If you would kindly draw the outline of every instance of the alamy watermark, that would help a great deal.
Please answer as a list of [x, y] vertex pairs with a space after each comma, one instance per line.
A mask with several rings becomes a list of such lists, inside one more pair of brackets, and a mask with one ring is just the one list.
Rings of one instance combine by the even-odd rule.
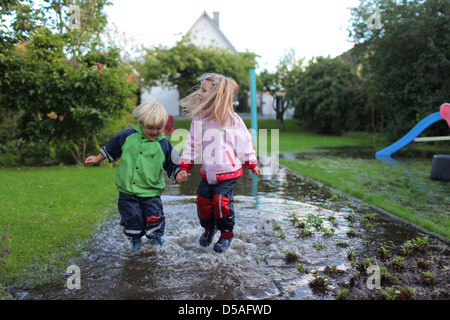
[[380, 8], [377, 6], [369, 6], [367, 9], [366, 13], [370, 14], [373, 13], [367, 20], [367, 26], [370, 30], [377, 29], [381, 29], [381, 19]]
[[[219, 128], [203, 129], [201, 121], [195, 121], [192, 135], [187, 129], [177, 129], [172, 132], [172, 142], [181, 141], [173, 146], [172, 161], [179, 164], [179, 152], [183, 149], [183, 156], [195, 164], [218, 165], [230, 165], [235, 166], [237, 161], [243, 163], [249, 161], [249, 154], [254, 150], [262, 166], [272, 168], [261, 173], [269, 175], [277, 172], [278, 167], [279, 153], [279, 129], [270, 129], [270, 136], [267, 129], [261, 129], [257, 132], [253, 129], [249, 130], [250, 134], [244, 134], [239, 130]], [[188, 146], [191, 150], [184, 150]], [[270, 137], [270, 150], [268, 143]]]
[[69, 19], [68, 28], [71, 29], [80, 29], [81, 27], [81, 11], [79, 6], [72, 5], [70, 6], [69, 7]]
[[369, 276], [366, 282], [366, 285], [369, 290], [376, 289], [380, 289], [381, 287], [381, 270], [379, 266], [377, 265], [370, 265], [367, 269], [367, 273]]
[[70, 275], [66, 282], [67, 288], [70, 289], [81, 289], [81, 271], [79, 267], [75, 265], [71, 265], [66, 269], [66, 273]]

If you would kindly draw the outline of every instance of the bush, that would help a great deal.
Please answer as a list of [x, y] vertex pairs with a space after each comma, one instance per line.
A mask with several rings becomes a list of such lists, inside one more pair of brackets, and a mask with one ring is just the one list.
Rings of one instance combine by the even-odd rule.
[[319, 57], [317, 60], [309, 65], [299, 79], [294, 90], [296, 99], [295, 106], [295, 117], [301, 120], [303, 125], [313, 131], [318, 133], [339, 135], [344, 131], [350, 131], [363, 130], [370, 127], [368, 113], [365, 108], [367, 98], [366, 97], [364, 82], [356, 74], [350, 64], [345, 62], [341, 58], [332, 59]]
[[100, 53], [93, 51], [77, 57], [72, 61], [68, 61], [62, 49], [66, 42], [65, 35], [53, 34], [47, 29], [42, 28], [38, 30], [19, 52], [14, 47], [4, 54], [5, 59], [0, 60], [0, 69], [8, 69], [0, 89], [1, 108], [16, 114], [15, 122], [4, 121], [2, 126], [13, 125], [15, 146], [11, 143], [5, 152], [8, 156], [2, 156], [4, 162], [13, 162], [12, 155], [20, 155], [20, 159], [27, 164], [52, 164], [57, 162], [74, 163], [83, 163], [87, 149], [94, 147], [93, 136], [111, 120], [129, 111], [133, 105], [131, 98], [135, 95], [135, 85], [128, 80], [129, 70], [121, 65], [118, 51], [110, 48], [108, 52]]

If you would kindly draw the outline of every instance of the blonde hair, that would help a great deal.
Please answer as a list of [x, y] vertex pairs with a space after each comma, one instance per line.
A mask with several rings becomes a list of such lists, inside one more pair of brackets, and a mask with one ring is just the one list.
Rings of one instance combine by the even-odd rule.
[[149, 128], [164, 128], [168, 120], [168, 115], [166, 110], [162, 104], [158, 102], [154, 99], [152, 99], [145, 103], [141, 104], [134, 109], [132, 113], [134, 115], [141, 126]]
[[212, 73], [206, 73], [200, 79], [202, 84], [206, 81], [212, 81], [212, 93], [204, 100], [200, 102], [199, 95], [201, 88], [179, 101], [179, 105], [183, 106], [188, 115], [193, 118], [198, 116], [202, 119], [211, 120], [217, 120], [223, 128], [229, 119], [231, 125], [234, 125], [234, 114], [233, 103], [239, 92], [239, 88], [236, 82], [231, 78], [220, 74]]

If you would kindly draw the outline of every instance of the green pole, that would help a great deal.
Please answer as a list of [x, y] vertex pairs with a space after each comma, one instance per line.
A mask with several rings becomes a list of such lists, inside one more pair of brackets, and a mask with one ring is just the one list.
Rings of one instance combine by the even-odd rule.
[[250, 81], [251, 101], [251, 109], [252, 121], [251, 121], [253, 140], [256, 141], [257, 129], [258, 131], [257, 124], [257, 115], [256, 94], [256, 80], [255, 69], [251, 69], [249, 72], [250, 77]]

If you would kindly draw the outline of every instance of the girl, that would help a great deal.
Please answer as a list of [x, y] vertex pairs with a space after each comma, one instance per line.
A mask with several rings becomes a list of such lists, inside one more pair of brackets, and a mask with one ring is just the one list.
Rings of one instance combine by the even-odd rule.
[[196, 203], [200, 224], [205, 229], [199, 241], [201, 246], [208, 247], [212, 241], [217, 228], [222, 234], [214, 247], [215, 252], [223, 252], [227, 250], [234, 236], [233, 231], [235, 214], [233, 203], [233, 191], [238, 178], [243, 175], [242, 166], [251, 170], [255, 175], [261, 175], [261, 170], [257, 166], [257, 157], [252, 145], [252, 138], [242, 119], [234, 112], [233, 102], [239, 91], [238, 86], [234, 80], [219, 74], [205, 74], [201, 79], [201, 88], [197, 91], [181, 100], [180, 103], [193, 119], [188, 139], [185, 144], [183, 153], [180, 160], [180, 171], [185, 177], [200, 157], [202, 165], [200, 171], [202, 177], [198, 187]]

